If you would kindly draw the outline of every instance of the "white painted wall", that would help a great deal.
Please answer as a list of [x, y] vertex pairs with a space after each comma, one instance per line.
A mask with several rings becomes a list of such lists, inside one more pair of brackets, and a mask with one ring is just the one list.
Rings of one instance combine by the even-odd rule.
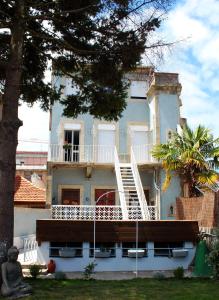
[[[149, 241], [148, 246], [148, 256], [138, 259], [138, 271], [157, 270], [173, 270], [180, 266], [187, 270], [195, 255], [196, 247], [190, 242], [185, 242], [184, 248], [189, 250], [187, 257], [183, 258], [154, 257], [154, 243]], [[95, 260], [97, 264], [95, 271], [136, 271], [136, 259], [134, 258], [122, 257], [122, 249], [117, 247], [116, 252], [116, 257], [108, 258], [96, 258]], [[83, 257], [67, 258], [59, 258], [55, 257], [51, 258], [56, 262], [56, 270], [66, 272], [83, 272], [86, 266], [93, 261], [93, 257], [89, 257], [89, 243], [83, 243]], [[46, 263], [50, 260], [49, 253], [49, 242], [43, 242], [39, 248], [38, 246], [38, 258], [41, 263]]]
[[36, 220], [41, 219], [50, 219], [51, 217], [51, 210], [49, 209], [31, 208], [15, 207], [14, 210], [14, 238], [17, 243], [19, 243], [19, 239], [20, 237], [32, 235], [36, 233]]

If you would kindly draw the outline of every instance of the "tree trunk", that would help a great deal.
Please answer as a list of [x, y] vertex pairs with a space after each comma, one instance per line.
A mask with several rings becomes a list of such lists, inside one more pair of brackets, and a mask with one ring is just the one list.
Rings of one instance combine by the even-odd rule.
[[11, 28], [10, 58], [6, 67], [6, 76], [4, 93], [2, 96], [2, 114], [0, 120], [0, 243], [6, 243], [6, 251], [13, 243], [14, 217], [14, 188], [15, 182], [16, 160], [17, 136], [18, 130], [22, 123], [18, 118], [18, 103], [20, 95], [20, 86], [21, 82], [23, 46], [24, 26], [23, 21], [24, 7], [23, 0], [18, 0], [16, 4], [13, 24]]

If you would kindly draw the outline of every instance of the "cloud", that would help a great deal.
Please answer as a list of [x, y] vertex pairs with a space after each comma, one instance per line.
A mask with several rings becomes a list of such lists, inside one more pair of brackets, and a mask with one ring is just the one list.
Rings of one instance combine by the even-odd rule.
[[187, 0], [185, 1], [180, 1], [176, 7], [171, 11], [168, 20], [165, 22], [162, 33], [168, 36], [168, 40], [179, 40], [184, 39], [184, 42], [177, 44], [170, 54], [166, 56], [166, 62], [160, 69], [172, 72], [174, 71], [179, 73], [182, 86], [182, 97], [183, 105], [182, 112], [184, 116], [188, 118], [188, 122], [195, 127], [200, 123], [211, 128], [216, 136], [219, 136], [218, 120], [219, 110], [219, 101], [217, 101], [219, 97], [219, 41], [219, 1], [215, 0]]
[[[182, 86], [182, 97], [183, 104], [182, 111], [182, 115], [188, 119], [189, 124], [193, 126], [202, 124], [212, 129], [215, 135], [219, 137], [219, 128], [218, 124], [219, 112], [219, 16], [219, 0], [184, 0], [178, 2], [175, 8], [171, 11], [167, 20], [163, 25], [161, 35], [170, 41], [183, 40], [183, 42], [177, 44], [166, 57], [166, 61], [164, 65], [160, 66], [159, 70], [179, 73]], [[26, 105], [22, 105], [19, 110], [20, 118], [24, 120], [24, 125], [19, 131], [19, 139], [31, 140], [33, 138], [41, 140], [48, 140], [48, 127], [49, 119], [48, 114], [41, 111], [38, 105], [34, 105], [34, 108], [29, 109]], [[27, 143], [21, 144], [26, 147]], [[40, 145], [34, 143], [35, 147]]]
[[19, 108], [19, 117], [23, 122], [23, 126], [19, 128], [18, 137], [19, 142], [18, 146], [18, 150], [46, 151], [48, 147], [49, 131], [49, 113], [43, 112], [40, 108], [38, 104], [34, 104], [34, 106], [30, 108], [24, 102]]

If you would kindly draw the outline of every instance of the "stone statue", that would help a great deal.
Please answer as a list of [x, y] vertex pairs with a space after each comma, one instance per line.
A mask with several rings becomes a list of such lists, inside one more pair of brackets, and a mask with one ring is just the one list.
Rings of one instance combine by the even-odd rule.
[[31, 286], [23, 281], [23, 277], [21, 264], [17, 261], [19, 252], [17, 248], [13, 246], [9, 249], [7, 254], [8, 258], [8, 261], [2, 264], [2, 285], [1, 290], [2, 296], [6, 297], [10, 297], [10, 299], [15, 299], [30, 295], [30, 294], [32, 290]]

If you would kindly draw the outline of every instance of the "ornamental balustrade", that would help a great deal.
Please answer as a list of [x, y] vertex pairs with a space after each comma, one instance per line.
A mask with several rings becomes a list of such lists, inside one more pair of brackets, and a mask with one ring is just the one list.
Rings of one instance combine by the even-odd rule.
[[[101, 206], [89, 205], [52, 205], [52, 219], [69, 220], [108, 220], [123, 220], [122, 210], [121, 206], [114, 205], [112, 206], [109, 205], [105, 206], [99, 205]], [[140, 206], [127, 206], [128, 216], [128, 220], [142, 220], [142, 215]], [[157, 210], [156, 206], [149, 206], [148, 209], [151, 216], [151, 220], [157, 219]]]

